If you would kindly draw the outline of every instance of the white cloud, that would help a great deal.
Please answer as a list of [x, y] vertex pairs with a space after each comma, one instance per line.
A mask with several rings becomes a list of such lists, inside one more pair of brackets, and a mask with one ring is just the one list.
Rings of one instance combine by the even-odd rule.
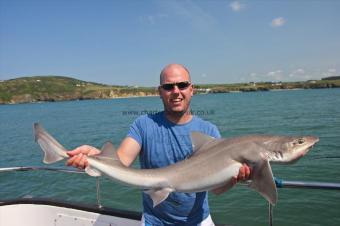
[[273, 81], [283, 81], [284, 79], [283, 71], [281, 70], [274, 70], [276, 71], [272, 71], [265, 73], [259, 73], [251, 72], [249, 75], [248, 79], [253, 82]]
[[294, 77], [298, 77], [304, 75], [305, 75], [305, 70], [301, 68], [297, 69], [293, 71], [289, 74], [289, 77], [293, 78]]
[[274, 19], [271, 21], [271, 26], [274, 27], [279, 27], [283, 26], [286, 22], [286, 18], [285, 20], [283, 17], [279, 17]]
[[304, 69], [300, 68], [298, 69], [297, 69], [293, 71], [289, 74], [289, 78], [293, 79], [294, 80], [307, 80], [311, 79], [311, 76], [307, 74], [306, 73]]
[[162, 6], [168, 12], [169, 17], [173, 17], [180, 18], [183, 23], [187, 23], [196, 29], [203, 31], [209, 31], [216, 28], [217, 21], [214, 16], [207, 9], [203, 7], [198, 3], [194, 1], [160, 1]]
[[272, 77], [276, 76], [277, 75], [282, 73], [282, 71], [280, 70], [276, 70], [278, 71], [272, 71], [267, 73], [267, 76]]
[[256, 74], [258, 73], [252, 72], [251, 72], [248, 77], [249, 80], [250, 78], [250, 81], [255, 82], [260, 81], [263, 76]]
[[168, 18], [168, 15], [167, 14], [163, 14], [159, 13], [160, 14], [149, 15], [145, 15], [141, 17], [141, 21], [148, 24], [153, 25], [164, 19]]
[[304, 74], [305, 73], [304, 69], [297, 69], [295, 72], [297, 73]]
[[325, 72], [322, 73], [322, 77], [324, 77], [337, 76], [337, 74], [338, 74], [336, 69], [332, 68], [329, 69]]
[[329, 74], [330, 73], [334, 73], [335, 74], [336, 73], [336, 69], [332, 68], [333, 69], [328, 69]]
[[281, 70], [275, 70], [277, 71], [272, 71], [267, 73], [266, 77], [269, 79], [279, 81], [283, 80], [283, 71]]
[[245, 4], [243, 4], [238, 1], [234, 1], [230, 3], [230, 6], [233, 11], [238, 12], [245, 8]]
[[323, 71], [318, 71], [314, 72], [309, 69], [301, 68], [297, 68], [290, 71], [288, 71], [285, 69], [280, 69], [264, 72], [250, 72], [247, 77], [248, 81], [258, 82], [262, 82], [295, 81], [305, 81], [314, 79], [318, 79], [326, 77], [335, 76], [340, 76], [340, 72], [339, 69], [332, 68], [326, 69], [322, 72]]

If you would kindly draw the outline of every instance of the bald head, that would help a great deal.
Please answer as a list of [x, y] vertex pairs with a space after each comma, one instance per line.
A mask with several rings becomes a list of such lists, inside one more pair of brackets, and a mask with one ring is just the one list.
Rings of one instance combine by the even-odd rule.
[[161, 71], [160, 76], [160, 84], [163, 84], [166, 79], [167, 76], [171, 76], [175, 74], [176, 75], [181, 75], [187, 78], [187, 81], [191, 81], [190, 74], [189, 70], [184, 66], [180, 64], [169, 64]]

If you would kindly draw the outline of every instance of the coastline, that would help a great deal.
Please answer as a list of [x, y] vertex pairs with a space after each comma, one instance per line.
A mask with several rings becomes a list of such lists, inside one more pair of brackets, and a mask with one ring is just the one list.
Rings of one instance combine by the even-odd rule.
[[[99, 100], [118, 99], [122, 99], [139, 98], [152, 97], [156, 97], [160, 96], [157, 94], [153, 94], [155, 95], [149, 94], [151, 95], [126, 95], [109, 97], [93, 98], [82, 98], [68, 99], [48, 100], [27, 101], [26, 102], [22, 101], [18, 102], [14, 102], [4, 103], [0, 102], [0, 106], [3, 105], [8, 105], [27, 104], [31, 104], [50, 103], [57, 102], [72, 101], [76, 101], [95, 100]], [[262, 92], [276, 92], [291, 91], [295, 91], [313, 89], [331, 89], [340, 88], [340, 87], [336, 87], [332, 88], [311, 88], [305, 89], [301, 88], [285, 89], [276, 89], [262, 90], [242, 91], [239, 90], [237, 91], [214, 92], [203, 92], [205, 93], [199, 92], [195, 92], [194, 96], [195, 95], [199, 95], [220, 94], [229, 94], [227, 93], [233, 94], [237, 93]]]
[[77, 101], [96, 100], [100, 100], [119, 99], [123, 99], [136, 98], [155, 97], [160, 96], [158, 95], [141, 95], [139, 96], [134, 95], [130, 96], [118, 96], [106, 98], [81, 98], [71, 99], [67, 99], [49, 100], [39, 100], [35, 101], [19, 102], [18, 102], [0, 103], [0, 107], [2, 105], [9, 105], [26, 104], [31, 104], [50, 103], [56, 102], [73, 101]]
[[[158, 92], [157, 87], [122, 86], [108, 85], [78, 80], [70, 77], [56, 76], [35, 76], [31, 77], [23, 77], [0, 82], [0, 105], [7, 104], [35, 103], [40, 102], [78, 101], [85, 100], [128, 98], [134, 98], [154, 96], [158, 96]], [[289, 90], [287, 91], [310, 89], [340, 88], [340, 77], [324, 78], [320, 80], [312, 80], [297, 82], [257, 82], [226, 84], [194, 84], [194, 94], [206, 94], [229, 93], [258, 92], [265, 92], [270, 91], [275, 92]]]

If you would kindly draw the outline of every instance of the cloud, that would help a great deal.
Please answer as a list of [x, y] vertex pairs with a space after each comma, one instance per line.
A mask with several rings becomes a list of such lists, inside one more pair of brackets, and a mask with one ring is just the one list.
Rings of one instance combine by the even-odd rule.
[[267, 76], [270, 77], [274, 77], [282, 73], [282, 71], [280, 70], [276, 70], [278, 71], [272, 71], [267, 73]]
[[216, 28], [217, 21], [213, 15], [205, 8], [201, 6], [198, 2], [192, 1], [159, 1], [162, 2], [161, 7], [169, 13], [169, 17], [179, 18], [181, 21], [181, 23], [187, 23], [195, 29], [206, 32]]
[[329, 74], [330, 73], [334, 73], [335, 74], [336, 73], [336, 69], [332, 68], [333, 69], [328, 69]]
[[294, 77], [298, 77], [304, 75], [305, 75], [305, 70], [301, 68], [299, 69], [297, 69], [293, 71], [289, 74], [289, 77], [293, 78]]
[[274, 71], [268, 72], [266, 76], [264, 77], [267, 77], [269, 79], [279, 81], [283, 80], [283, 71], [281, 70], [278, 70]]
[[284, 79], [283, 72], [282, 70], [274, 70], [276, 71], [271, 71], [267, 73], [258, 73], [252, 72], [250, 73], [248, 78], [252, 80], [251, 81], [255, 82], [258, 81], [282, 81]]
[[283, 17], [279, 17], [274, 19], [271, 21], [271, 26], [274, 27], [279, 27], [283, 26], [286, 22], [286, 18], [285, 20]]
[[336, 76], [340, 73], [337, 73], [337, 70], [333, 68], [328, 69], [326, 72], [324, 72], [322, 73], [322, 77], [327, 77]]
[[297, 69], [291, 72], [288, 76], [290, 79], [297, 80], [307, 80], [311, 79], [311, 76], [307, 74], [306, 73], [304, 69], [300, 68], [298, 69]]
[[279, 70], [274, 70], [267, 72], [251, 72], [249, 73], [247, 78], [249, 81], [258, 82], [265, 82], [292, 81], [305, 81], [314, 79], [318, 79], [327, 77], [336, 76], [340, 76], [340, 73], [339, 69], [333, 68], [326, 69], [323, 71], [314, 71], [310, 69], [298, 68], [297, 68], [290, 71], [278, 69]]
[[243, 4], [238, 1], [234, 1], [230, 3], [231, 10], [232, 9], [234, 12], [238, 12], [245, 8], [245, 4]]
[[252, 78], [256, 78], [257, 76], [257, 74], [253, 72], [251, 73], [250, 74], [251, 79]]
[[167, 14], [163, 14], [159, 13], [160, 14], [149, 15], [145, 15], [141, 17], [141, 21], [148, 24], [153, 25], [154, 25], [160, 21], [169, 17], [168, 16]]
[[305, 73], [304, 69], [298, 69], [297, 68], [296, 73], [299, 73], [304, 74]]

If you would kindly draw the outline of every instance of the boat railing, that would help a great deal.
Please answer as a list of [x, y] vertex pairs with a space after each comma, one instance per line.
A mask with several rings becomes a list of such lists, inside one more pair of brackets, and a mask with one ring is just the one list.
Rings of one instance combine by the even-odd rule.
[[[297, 181], [285, 180], [275, 177], [274, 176], [274, 181], [276, 185], [277, 188], [288, 188], [309, 189], [313, 189], [332, 190], [340, 190], [340, 183], [325, 182], [309, 181]], [[273, 224], [273, 206], [269, 201], [268, 204], [268, 217], [269, 225], [272, 226]], [[247, 181], [240, 183], [243, 185], [250, 185], [251, 181]]]
[[[273, 177], [277, 188], [288, 188], [307, 189], [311, 189], [334, 190], [340, 190], [340, 183], [327, 182], [307, 181], [298, 181], [284, 180], [279, 178]], [[79, 174], [86, 174], [85, 170], [75, 169], [70, 169], [58, 167], [33, 166], [32, 166], [21, 166], [17, 167], [0, 168], [0, 173], [16, 171], [50, 171], [66, 173]], [[101, 203], [100, 194], [100, 177], [96, 177], [96, 193], [97, 205], [100, 209], [102, 207]], [[273, 224], [273, 207], [269, 202], [268, 213], [268, 222], [270, 226], [274, 225]], [[250, 185], [251, 181], [246, 181], [239, 184], [246, 186]]]
[[[58, 167], [54, 167], [36, 166], [20, 166], [18, 167], [14, 167], [0, 168], [0, 173], [6, 172], [17, 171], [50, 171], [66, 173], [77, 174], [85, 174], [87, 173], [83, 170], [77, 169], [70, 169]], [[96, 197], [98, 209], [102, 207], [100, 197], [100, 182], [99, 178], [101, 177], [96, 177]]]

